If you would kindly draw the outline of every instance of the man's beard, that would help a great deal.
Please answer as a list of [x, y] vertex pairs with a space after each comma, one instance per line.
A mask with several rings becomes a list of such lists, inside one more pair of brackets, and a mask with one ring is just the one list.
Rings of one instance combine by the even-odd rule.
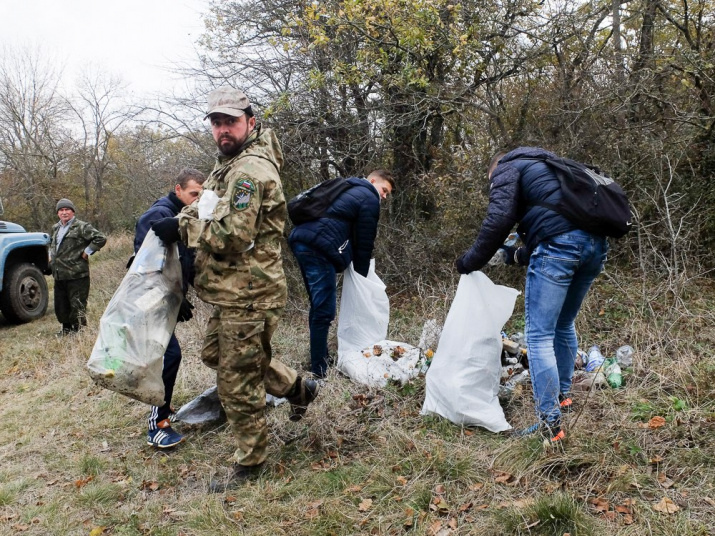
[[[233, 156], [237, 154], [243, 142], [239, 142], [235, 137], [229, 136], [224, 135], [218, 140], [217, 145], [219, 152], [225, 156]], [[228, 141], [228, 144], [223, 144], [224, 141]]]

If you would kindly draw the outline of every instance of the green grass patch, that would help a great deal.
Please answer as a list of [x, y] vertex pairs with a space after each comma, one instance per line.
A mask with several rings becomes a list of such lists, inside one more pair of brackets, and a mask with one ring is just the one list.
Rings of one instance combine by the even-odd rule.
[[513, 507], [498, 511], [495, 515], [499, 528], [498, 534], [513, 536], [559, 536], [567, 533], [573, 536], [588, 536], [597, 534], [595, 524], [586, 512], [584, 505], [578, 502], [572, 497], [563, 493], [557, 493], [553, 495], [538, 497], [534, 503], [526, 506]]

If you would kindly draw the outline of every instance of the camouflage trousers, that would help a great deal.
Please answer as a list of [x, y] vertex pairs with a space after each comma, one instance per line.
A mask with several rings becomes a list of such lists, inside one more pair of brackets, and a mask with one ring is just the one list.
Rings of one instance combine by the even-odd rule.
[[271, 339], [284, 309], [261, 311], [251, 311], [216, 306], [209, 320], [201, 356], [206, 365], [217, 370], [217, 380], [218, 394], [237, 442], [234, 461], [244, 466], [253, 466], [265, 462], [268, 442], [268, 433], [265, 415], [266, 392], [276, 397], [284, 397], [290, 392], [298, 377], [295, 370], [272, 358]]
[[88, 299], [90, 288], [90, 276], [69, 280], [55, 280], [54, 291], [54, 304], [56, 317], [65, 329], [76, 331], [81, 326], [86, 326], [86, 306]]

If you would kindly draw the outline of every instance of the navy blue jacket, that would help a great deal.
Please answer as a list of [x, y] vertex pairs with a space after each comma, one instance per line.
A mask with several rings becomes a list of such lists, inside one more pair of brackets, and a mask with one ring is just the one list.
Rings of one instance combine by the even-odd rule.
[[532, 159], [540, 157], [557, 158], [555, 154], [540, 148], [530, 147], [520, 147], [510, 152], [501, 158], [491, 177], [488, 210], [475, 242], [458, 260], [467, 271], [478, 270], [485, 266], [502, 244], [516, 223], [520, 222], [517, 231], [526, 246], [525, 251], [520, 251], [519, 260], [521, 264], [527, 264], [530, 254], [539, 243], [551, 237], [576, 229], [570, 221], [556, 212], [534, 204], [541, 201], [555, 204], [561, 199], [560, 184], [558, 179], [545, 162]]
[[376, 188], [365, 179], [353, 177], [346, 180], [353, 186], [338, 197], [327, 211], [325, 217], [295, 226], [289, 237], [289, 243], [301, 242], [323, 256], [333, 264], [337, 272], [343, 272], [352, 261], [356, 271], [363, 276], [367, 276], [376, 236], [380, 210], [380, 198]]
[[[138, 252], [152, 224], [158, 220], [169, 217], [175, 217], [185, 205], [176, 195], [173, 191], [169, 194], [157, 200], [139, 219], [136, 225], [134, 243], [134, 253]], [[189, 284], [193, 285], [194, 275], [194, 250], [187, 248], [180, 240], [178, 243], [181, 266], [182, 266], [182, 287], [185, 295], [188, 290]]]

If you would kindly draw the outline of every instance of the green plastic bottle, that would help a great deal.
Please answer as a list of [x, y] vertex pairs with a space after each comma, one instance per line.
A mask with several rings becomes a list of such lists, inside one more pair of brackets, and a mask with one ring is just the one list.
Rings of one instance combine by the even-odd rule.
[[603, 363], [603, 367], [604, 373], [607, 379], [608, 384], [613, 388], [618, 388], [622, 387], [623, 383], [623, 379], [621, 370], [619, 366], [615, 357], [605, 359]]

